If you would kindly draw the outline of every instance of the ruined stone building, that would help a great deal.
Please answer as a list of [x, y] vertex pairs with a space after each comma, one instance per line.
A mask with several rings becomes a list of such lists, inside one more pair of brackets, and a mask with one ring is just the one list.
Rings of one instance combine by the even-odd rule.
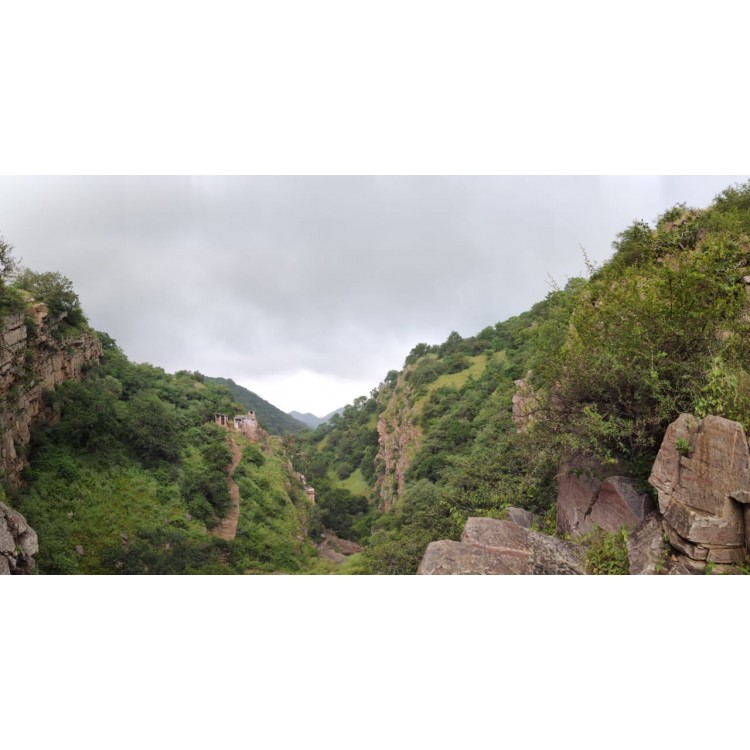
[[215, 413], [215, 423], [227, 429], [233, 429], [240, 432], [253, 441], [257, 441], [261, 433], [261, 429], [259, 425], [254, 411], [249, 411], [245, 415], [237, 415], [231, 420], [226, 414]]

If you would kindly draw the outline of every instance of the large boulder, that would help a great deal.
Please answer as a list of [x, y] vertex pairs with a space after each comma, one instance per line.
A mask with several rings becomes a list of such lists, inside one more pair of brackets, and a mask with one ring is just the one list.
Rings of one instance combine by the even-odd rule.
[[588, 456], [580, 455], [562, 463], [558, 475], [557, 520], [557, 533], [575, 536], [591, 531], [591, 524], [586, 520], [601, 487], [603, 475], [606, 470], [603, 464]]
[[527, 555], [518, 552], [502, 553], [496, 550], [449, 540], [429, 543], [418, 570], [419, 575], [516, 575], [527, 573]]
[[585, 574], [585, 550], [578, 545], [526, 529], [512, 522], [486, 518], [471, 518], [466, 522], [461, 542], [447, 541], [433, 542], [428, 546], [417, 573], [425, 575], [448, 574], [525, 574], [530, 575]]
[[653, 502], [647, 494], [638, 492], [633, 481], [626, 477], [617, 476], [608, 478], [602, 483], [589, 515], [589, 521], [594, 525], [610, 533], [614, 533], [623, 527], [632, 530], [636, 528], [654, 508]]
[[36, 532], [28, 526], [25, 517], [0, 501], [0, 574], [21, 574], [30, 573], [34, 566], [33, 555], [38, 552], [38, 540]]
[[618, 467], [606, 465], [591, 457], [581, 455], [563, 463], [558, 474], [557, 523], [558, 534], [568, 534], [574, 538], [587, 534], [597, 527], [609, 533], [615, 533], [624, 527], [631, 531], [654, 509], [652, 501], [647, 494], [638, 492], [632, 479], [621, 476], [607, 476], [608, 472], [616, 471]]
[[747, 545], [746, 526], [750, 520], [750, 452], [746, 435], [740, 423], [720, 417], [708, 416], [701, 420], [683, 413], [666, 431], [649, 480], [657, 490], [665, 531], [671, 546], [695, 563], [735, 564], [744, 561]]

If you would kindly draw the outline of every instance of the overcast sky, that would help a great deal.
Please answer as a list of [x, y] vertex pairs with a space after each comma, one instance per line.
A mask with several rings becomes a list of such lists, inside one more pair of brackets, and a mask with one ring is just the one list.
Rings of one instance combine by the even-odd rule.
[[150, 362], [171, 372], [186, 369], [231, 378], [283, 409], [325, 414], [378, 386], [389, 369], [399, 369], [408, 351], [418, 342], [441, 343], [453, 329], [466, 336], [528, 308], [549, 292], [548, 275], [560, 284], [584, 272], [583, 247], [593, 261], [608, 259], [615, 235], [636, 219], [651, 220], [678, 201], [703, 208], [727, 185], [747, 179], [746, 175], [723, 177], [425, 177], [250, 177], [99, 177], [0, 177], [0, 235], [13, 244], [24, 265], [38, 271], [58, 270], [71, 279], [93, 326], [112, 335], [132, 360]]

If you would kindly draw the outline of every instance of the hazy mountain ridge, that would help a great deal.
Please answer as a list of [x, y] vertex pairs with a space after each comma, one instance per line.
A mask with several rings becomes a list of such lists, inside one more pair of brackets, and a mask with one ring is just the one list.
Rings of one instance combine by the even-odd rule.
[[292, 418], [303, 423], [313, 430], [323, 424], [327, 424], [335, 414], [342, 415], [345, 407], [341, 407], [322, 417], [318, 417], [311, 413], [301, 413], [297, 411], [292, 411], [287, 414], [292, 417]]

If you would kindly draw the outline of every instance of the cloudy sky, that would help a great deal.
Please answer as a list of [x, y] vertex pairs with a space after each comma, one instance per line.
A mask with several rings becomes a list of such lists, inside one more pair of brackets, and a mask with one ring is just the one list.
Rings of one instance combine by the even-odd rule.
[[0, 177], [0, 234], [15, 246], [15, 254], [32, 270], [58, 270], [72, 280], [93, 326], [112, 335], [132, 360], [150, 362], [171, 372], [182, 368], [231, 378], [284, 409], [325, 414], [376, 387], [389, 369], [400, 368], [408, 351], [418, 342], [441, 343], [453, 329], [466, 336], [526, 309], [549, 291], [549, 276], [560, 284], [584, 271], [582, 246], [593, 261], [608, 259], [615, 235], [635, 219], [651, 220], [678, 201], [702, 208], [723, 188], [747, 176], [719, 177], [302, 177], [99, 177]]

